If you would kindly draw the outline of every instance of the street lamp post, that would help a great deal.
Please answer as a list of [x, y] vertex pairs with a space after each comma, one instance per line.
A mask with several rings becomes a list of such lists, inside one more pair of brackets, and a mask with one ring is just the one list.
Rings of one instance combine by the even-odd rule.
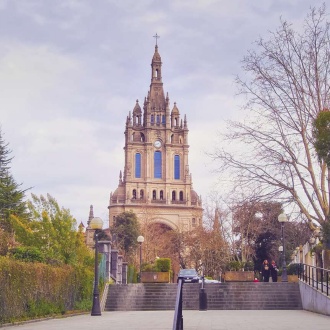
[[281, 240], [283, 249], [282, 262], [282, 282], [288, 282], [287, 272], [286, 263], [285, 251], [284, 236], [284, 223], [288, 221], [286, 214], [282, 213], [278, 216], [278, 220], [281, 224]]
[[283, 258], [283, 247], [281, 244], [278, 248], [278, 250], [280, 253], [280, 257], [279, 264], [282, 264]]
[[138, 236], [137, 240], [140, 246], [140, 261], [139, 276], [139, 283], [141, 283], [141, 278], [142, 272], [141, 274], [142, 266], [142, 244], [144, 241], [144, 237], [140, 235], [141, 236]]
[[91, 220], [90, 225], [91, 229], [95, 230], [94, 234], [95, 246], [95, 267], [94, 274], [95, 278], [94, 281], [93, 302], [91, 314], [91, 316], [99, 316], [102, 314], [101, 313], [98, 284], [99, 281], [98, 276], [98, 235], [99, 233], [102, 229], [103, 224], [103, 220], [98, 217], [96, 217]]

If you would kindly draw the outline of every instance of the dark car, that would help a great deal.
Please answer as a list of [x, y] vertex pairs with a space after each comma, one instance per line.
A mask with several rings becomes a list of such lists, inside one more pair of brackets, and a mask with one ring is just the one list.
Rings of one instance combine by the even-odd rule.
[[178, 279], [182, 278], [184, 283], [198, 283], [199, 281], [199, 277], [197, 271], [194, 269], [182, 269], [179, 271], [178, 278]]

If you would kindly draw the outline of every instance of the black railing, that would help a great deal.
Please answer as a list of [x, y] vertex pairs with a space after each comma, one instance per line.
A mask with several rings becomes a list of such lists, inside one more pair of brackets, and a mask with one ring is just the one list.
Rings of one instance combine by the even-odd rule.
[[183, 330], [183, 323], [182, 304], [182, 298], [183, 282], [184, 282], [182, 278], [179, 278], [178, 281], [177, 292], [175, 306], [175, 311], [173, 325], [173, 330]]
[[329, 291], [330, 281], [330, 270], [305, 264], [300, 264], [298, 268], [298, 276], [300, 280], [306, 283], [312, 287], [325, 294], [329, 297], [330, 289]]

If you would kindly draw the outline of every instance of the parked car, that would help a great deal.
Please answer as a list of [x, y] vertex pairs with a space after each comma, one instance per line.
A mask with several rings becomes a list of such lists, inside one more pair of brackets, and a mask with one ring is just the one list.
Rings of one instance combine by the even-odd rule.
[[[220, 281], [212, 279], [209, 279], [205, 277], [204, 279], [204, 283], [220, 283]], [[200, 283], [202, 283], [202, 279], [203, 281], [202, 277], [200, 277], [199, 282]]]
[[178, 278], [182, 278], [184, 283], [198, 283], [199, 281], [199, 277], [197, 271], [194, 269], [182, 269], [179, 271]]

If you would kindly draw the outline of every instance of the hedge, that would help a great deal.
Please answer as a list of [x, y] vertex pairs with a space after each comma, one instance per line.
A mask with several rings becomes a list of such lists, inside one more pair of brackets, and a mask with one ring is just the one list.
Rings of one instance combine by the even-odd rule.
[[94, 275], [93, 270], [82, 266], [78, 267], [67, 265], [59, 266], [55, 267], [50, 265], [39, 263], [23, 262], [11, 259], [7, 257], [0, 257], [0, 323], [10, 322], [32, 318], [47, 316], [60, 313], [64, 314], [68, 311], [73, 310], [85, 305], [85, 308], [89, 308], [92, 300], [93, 283]]

